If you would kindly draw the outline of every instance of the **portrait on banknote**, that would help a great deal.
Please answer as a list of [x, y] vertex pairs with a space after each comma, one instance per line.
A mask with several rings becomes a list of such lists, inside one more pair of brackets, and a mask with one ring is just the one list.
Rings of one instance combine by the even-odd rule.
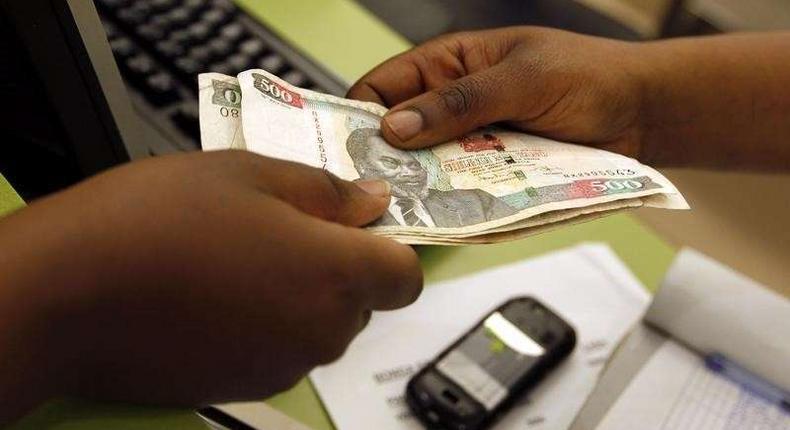
[[411, 153], [390, 146], [381, 136], [377, 128], [360, 128], [353, 131], [347, 139], [346, 148], [361, 179], [386, 179], [392, 186], [392, 199], [389, 209], [376, 225], [397, 225], [413, 227], [461, 227], [483, 223], [515, 214], [517, 211], [486, 191], [479, 189], [454, 189], [445, 191], [428, 187], [428, 172]]

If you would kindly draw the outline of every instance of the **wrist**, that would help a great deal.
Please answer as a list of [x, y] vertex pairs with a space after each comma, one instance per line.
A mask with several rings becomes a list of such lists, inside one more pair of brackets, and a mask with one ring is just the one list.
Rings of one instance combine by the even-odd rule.
[[675, 144], [677, 140], [676, 127], [689, 122], [686, 111], [688, 101], [683, 100], [684, 92], [678, 92], [676, 82], [681, 76], [678, 72], [683, 64], [675, 59], [680, 54], [673, 50], [672, 42], [661, 41], [638, 43], [637, 56], [633, 73], [638, 83], [639, 100], [638, 129], [638, 158], [641, 162], [654, 166], [664, 166], [677, 163], [680, 158]]
[[661, 76], [655, 72], [656, 64], [648, 53], [651, 48], [649, 43], [637, 42], [632, 45], [631, 55], [628, 64], [628, 74], [631, 79], [631, 86], [636, 95], [637, 102], [635, 119], [631, 130], [633, 145], [633, 157], [645, 164], [652, 164], [655, 159], [653, 151], [651, 136], [655, 133], [655, 121], [654, 117], [656, 110], [655, 106], [656, 102], [655, 95], [661, 84]]

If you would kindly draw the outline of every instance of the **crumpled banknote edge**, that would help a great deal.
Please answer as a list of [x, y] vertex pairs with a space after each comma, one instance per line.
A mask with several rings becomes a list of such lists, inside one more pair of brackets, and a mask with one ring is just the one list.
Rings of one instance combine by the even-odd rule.
[[607, 211], [603, 211], [580, 215], [575, 217], [554, 223], [541, 225], [533, 228], [522, 230], [505, 231], [493, 234], [460, 239], [448, 238], [427, 239], [421, 236], [399, 236], [397, 237], [385, 236], [400, 243], [412, 245], [433, 245], [460, 246], [472, 244], [491, 244], [523, 239], [532, 236], [552, 231], [565, 227], [584, 223], [632, 210], [637, 208], [626, 207]]

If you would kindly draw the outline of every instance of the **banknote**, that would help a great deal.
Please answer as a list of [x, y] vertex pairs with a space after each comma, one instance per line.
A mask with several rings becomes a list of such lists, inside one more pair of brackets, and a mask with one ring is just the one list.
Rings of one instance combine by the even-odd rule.
[[236, 78], [213, 74], [200, 76], [201, 129], [204, 149], [242, 148], [267, 156], [295, 161], [327, 170], [346, 180], [378, 178], [390, 181], [393, 196], [387, 212], [368, 229], [406, 243], [420, 244], [438, 243], [445, 244], [484, 243], [515, 239], [556, 227], [646, 205], [670, 209], [687, 209], [688, 205], [675, 187], [659, 172], [628, 157], [592, 148], [564, 143], [495, 127], [487, 127], [428, 149], [405, 152], [388, 145], [380, 135], [379, 124], [387, 109], [377, 104], [345, 99], [295, 87], [264, 70], [248, 70]]
[[202, 150], [242, 149], [246, 149], [241, 120], [241, 99], [242, 95], [237, 78], [215, 73], [200, 74], [198, 79], [199, 93], [199, 107], [201, 142]]

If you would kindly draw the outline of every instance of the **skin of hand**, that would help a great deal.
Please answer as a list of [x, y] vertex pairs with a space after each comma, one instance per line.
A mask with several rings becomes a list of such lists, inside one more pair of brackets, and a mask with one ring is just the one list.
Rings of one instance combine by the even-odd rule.
[[384, 62], [359, 80], [349, 91], [348, 97], [379, 103], [392, 108], [381, 123], [382, 135], [392, 145], [410, 150], [444, 142], [483, 125], [499, 123], [557, 140], [590, 145], [631, 156], [649, 164], [702, 167], [762, 169], [790, 169], [790, 120], [790, 33], [732, 35], [650, 42], [625, 42], [536, 27], [513, 27], [500, 29], [453, 34], [440, 37]]
[[0, 339], [0, 422], [8, 422], [48, 398], [67, 396], [161, 404], [194, 406], [237, 399], [262, 398], [289, 387], [314, 366], [335, 360], [366, 323], [372, 310], [391, 310], [412, 303], [422, 290], [422, 272], [413, 249], [357, 228], [377, 219], [389, 206], [389, 187], [380, 181], [349, 183], [318, 169], [238, 151], [173, 155], [132, 163], [97, 176], [63, 192], [37, 201], [0, 222], [0, 314], [4, 319]]

